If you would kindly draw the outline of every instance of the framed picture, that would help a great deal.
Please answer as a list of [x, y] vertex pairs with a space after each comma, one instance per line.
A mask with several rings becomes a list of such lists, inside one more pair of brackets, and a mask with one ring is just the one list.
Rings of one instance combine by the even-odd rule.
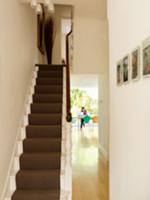
[[134, 50], [133, 51], [131, 55], [131, 79], [134, 81], [139, 80], [140, 76], [140, 48], [138, 47]]
[[149, 78], [150, 74], [150, 38], [146, 39], [143, 43], [143, 76], [146, 77], [148, 76]]
[[127, 55], [127, 56], [123, 58], [122, 64], [123, 70], [123, 83], [128, 83], [129, 81], [129, 55]]
[[122, 61], [119, 61], [117, 64], [117, 74], [116, 72], [117, 76], [117, 85], [120, 86], [121, 86], [123, 82], [123, 78], [122, 67]]

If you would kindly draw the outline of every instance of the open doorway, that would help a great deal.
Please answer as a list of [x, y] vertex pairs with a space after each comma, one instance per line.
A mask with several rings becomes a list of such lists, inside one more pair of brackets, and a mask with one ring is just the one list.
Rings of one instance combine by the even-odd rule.
[[[100, 109], [101, 105], [100, 106], [102, 96], [100, 88], [100, 77], [96, 75], [72, 75], [71, 95], [73, 120], [72, 123], [72, 142], [73, 146], [72, 150], [73, 154], [72, 156], [73, 174], [73, 200], [85, 199], [104, 200], [108, 200], [108, 169], [106, 163], [105, 165], [100, 156], [100, 148], [99, 148], [101, 141], [100, 142], [101, 134], [101, 126], [104, 126], [101, 123], [101, 118], [102, 118]], [[85, 121], [88, 115], [88, 119], [85, 123], [84, 127], [81, 128], [81, 117], [85, 117]], [[85, 116], [82, 116], [81, 111], [81, 107], [84, 107], [86, 110]]]
[[98, 131], [99, 113], [99, 104], [98, 106], [99, 101], [99, 97], [98, 90], [99, 92], [98, 85], [99, 81], [98, 80], [98, 76], [94, 75], [73, 75], [72, 77], [71, 96], [71, 105], [72, 109], [71, 110], [73, 118], [72, 123], [72, 127], [78, 131], [86, 132], [90, 131], [94, 133], [94, 131], [96, 135], [98, 138]]

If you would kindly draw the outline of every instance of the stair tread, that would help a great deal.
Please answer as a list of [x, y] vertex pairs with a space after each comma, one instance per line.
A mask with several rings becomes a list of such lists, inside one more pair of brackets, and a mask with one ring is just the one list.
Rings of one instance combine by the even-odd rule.
[[33, 96], [37, 96], [46, 97], [56, 97], [61, 96], [62, 98], [62, 93], [56, 93], [58, 94], [54, 93], [50, 93], [52, 94], [33, 94]]
[[43, 67], [43, 66], [50, 67], [65, 67], [67, 65], [65, 64], [37, 64], [34, 66]]
[[45, 70], [40, 70], [37, 72], [42, 72], [51, 73], [55, 73], [62, 74], [63, 71], [62, 70], [58, 70], [53, 69], [49, 70], [43, 71]]
[[42, 103], [49, 102], [55, 102], [56, 103], [57, 102], [62, 103], [62, 93], [56, 93], [52, 94], [54, 93], [48, 94], [39, 94], [41, 93], [37, 94], [39, 93], [33, 95], [33, 102], [38, 102]]
[[14, 192], [12, 200], [21, 200], [19, 199], [24, 200], [59, 200], [60, 196], [60, 191], [58, 190], [48, 190], [42, 189], [44, 190], [17, 190]]
[[36, 85], [35, 88], [35, 93], [38, 94], [36, 93], [41, 94], [45, 93], [43, 94], [49, 94], [53, 93], [58, 94], [56, 93], [61, 94], [63, 90], [63, 89], [62, 85]]
[[61, 138], [61, 136], [62, 130], [61, 125], [43, 125], [45, 126], [41, 125], [28, 125], [26, 128], [26, 132], [27, 138]]
[[29, 124], [34, 125], [50, 125], [52, 124], [56, 125], [60, 124], [61, 126], [62, 120], [62, 115], [59, 113], [33, 113], [29, 114]]
[[42, 178], [46, 177], [46, 178], [50, 177], [49, 178], [52, 176], [56, 177], [60, 177], [60, 169], [44, 169], [40, 170], [22, 170], [18, 171], [17, 176], [18, 177], [23, 176], [28, 178], [33, 177], [38, 178], [38, 176], [41, 176]]
[[51, 153], [47, 153], [47, 152], [45, 153], [23, 153], [20, 158], [20, 164], [21, 170], [35, 170], [52, 169], [60, 169], [60, 166], [61, 156], [60, 152], [56, 153], [57, 152]]
[[46, 153], [51, 152], [61, 152], [61, 138], [28, 138], [23, 141], [23, 148], [24, 152], [28, 153], [33, 152], [31, 153], [39, 152], [37, 153], [41, 152], [45, 152], [43, 153], [48, 152]]
[[58, 102], [54, 103], [50, 103], [49, 102], [45, 103], [32, 103], [31, 106], [33, 105], [42, 106], [54, 106], [63, 105], [60, 103], [56, 103]]
[[62, 88], [62, 85], [52, 85], [48, 84], [46, 85], [37, 85], [34, 87], [40, 88], [38, 87], [45, 88]]
[[21, 170], [17, 173], [16, 177], [17, 185], [17, 189], [59, 189], [60, 187], [60, 173], [61, 175], [60, 169], [43, 169], [37, 170], [31, 169], [33, 170]]
[[50, 129], [54, 129], [52, 130], [57, 129], [61, 129], [61, 125], [29, 125], [25, 128], [27, 129], [31, 128], [36, 129], [40, 129], [44, 130], [49, 129], [50, 132]]
[[[23, 140], [23, 144], [26, 145], [30, 145], [32, 143], [34, 145], [44, 144], [42, 145], [46, 144], [45, 145], [53, 144], [51, 145], [56, 144], [54, 145], [59, 144], [61, 144], [61, 138], [27, 138]], [[40, 148], [41, 148], [45, 146], [39, 146], [39, 151], [40, 153]], [[42, 150], [41, 152], [43, 152]], [[46, 145], [45, 147], [46, 148]]]
[[62, 104], [60, 103], [32, 103], [30, 107], [31, 107], [31, 113], [35, 113], [40, 114], [41, 112], [41, 114], [45, 113], [46, 115], [46, 113], [61, 114], [62, 112]]
[[36, 80], [46, 80], [50, 81], [55, 80], [59, 80], [60, 81], [61, 80], [62, 82], [63, 78], [61, 77], [53, 77], [55, 78], [51, 77], [53, 78], [43, 77], [37, 77]]
[[37, 128], [35, 127], [42, 128], [59, 128], [57, 127], [61, 128], [61, 125], [29, 125], [26, 127], [30, 127]]
[[60, 143], [61, 139], [62, 138], [25, 138], [23, 142], [25, 141], [32, 142], [40, 142], [38, 141], [43, 142], [52, 142], [59, 141]]
[[49, 85], [54, 86], [52, 85], [58, 86], [62, 86], [62, 78], [56, 78], [58, 79], [53, 78], [55, 79], [43, 78], [37, 78], [36, 81], [36, 85]]
[[33, 115], [37, 116], [35, 115], [48, 116], [61, 116], [62, 114], [61, 113], [59, 114], [60, 113], [56, 114], [50, 114], [44, 113], [46, 114], [41, 113], [35, 114], [36, 113], [32, 113], [28, 115], [32, 115], [35, 116]]
[[18, 171], [17, 175], [31, 176], [35, 176], [39, 175], [48, 176], [54, 175], [55, 176], [60, 175], [60, 169], [53, 169], [47, 170], [49, 169], [45, 169], [43, 170], [22, 170]]
[[61, 85], [57, 85], [53, 84], [55, 85], [47, 84], [44, 85], [40, 84], [42, 85], [38, 84], [40, 85], [35, 85], [35, 89], [37, 86], [37, 88], [41, 87], [42, 88], [63, 88], [63, 86]]
[[[62, 93], [50, 93], [52, 94], [44, 93], [35, 93], [33, 96], [33, 98], [40, 97], [41, 98], [47, 98], [47, 100], [46, 102], [50, 102], [52, 101], [48, 101], [50, 97], [51, 98], [58, 98], [61, 100], [59, 101], [61, 104], [62, 100]], [[55, 99], [56, 104], [57, 103], [57, 99]], [[34, 100], [35, 99], [33, 99], [33, 100]]]
[[32, 153], [34, 152], [29, 153], [25, 152], [20, 155], [22, 156], [30, 156], [28, 157], [33, 156], [42, 156], [46, 157], [55, 156], [61, 156], [61, 153], [59, 152], [38, 152]]
[[63, 75], [63, 71], [57, 71], [53, 70], [49, 71], [45, 71], [39, 70], [38, 73], [38, 77], [62, 77]]
[[29, 118], [36, 118], [43, 119], [43, 120], [47, 118], [48, 120], [48, 118], [53, 119], [58, 119], [56, 118], [61, 119], [62, 116], [61, 113], [31, 113], [30, 115], [29, 113]]

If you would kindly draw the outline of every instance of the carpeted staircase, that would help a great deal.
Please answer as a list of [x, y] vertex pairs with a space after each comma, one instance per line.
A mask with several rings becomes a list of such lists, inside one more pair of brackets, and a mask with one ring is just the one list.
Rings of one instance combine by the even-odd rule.
[[62, 110], [63, 76], [63, 66], [39, 66], [38, 76], [36, 81], [35, 92], [33, 96], [33, 102], [31, 105], [31, 113], [28, 117], [29, 121], [29, 124], [26, 128], [26, 138], [23, 142], [23, 153], [20, 157], [20, 170], [16, 176], [16, 181], [17, 189], [13, 195], [11, 200], [60, 200], [60, 179], [61, 157], [61, 141], [62, 119]]

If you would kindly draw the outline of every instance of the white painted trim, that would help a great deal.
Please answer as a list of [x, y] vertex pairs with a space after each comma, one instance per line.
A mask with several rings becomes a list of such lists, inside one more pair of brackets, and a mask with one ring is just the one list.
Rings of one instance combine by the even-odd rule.
[[[43, 0], [35, 0], [37, 1], [36, 4], [35, 9], [37, 9], [37, 8], [41, 3], [44, 4], [45, 7], [47, 7], [49, 12], [54, 12], [55, 8], [54, 10], [54, 4], [52, 0], [49, 0], [47, 5], [46, 2]], [[32, 0], [21, 0], [19, 1], [23, 4], [29, 4], [32, 8], [31, 3], [32, 5]]]
[[100, 155], [104, 158], [104, 160], [106, 163], [109, 162], [108, 154], [106, 150], [105, 150], [101, 144], [99, 146], [99, 151]]
[[72, 157], [71, 150], [71, 124], [66, 121], [66, 70], [64, 67], [63, 76], [63, 102], [62, 123], [62, 146], [61, 163], [61, 191], [60, 200], [72, 200], [72, 168], [71, 155]]
[[[20, 3], [27, 4], [31, 4], [31, 0], [20, 0]], [[37, 3], [44, 3], [44, 1], [42, 0], [37, 0]]]

